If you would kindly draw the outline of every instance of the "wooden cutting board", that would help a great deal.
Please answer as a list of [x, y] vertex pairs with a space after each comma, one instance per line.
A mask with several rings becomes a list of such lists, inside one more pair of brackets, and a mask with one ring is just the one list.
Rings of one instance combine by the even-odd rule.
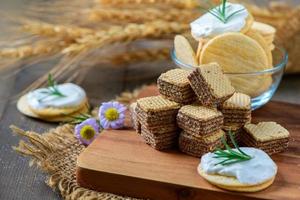
[[[278, 172], [274, 184], [270, 187], [263, 191], [255, 193], [241, 193], [229, 192], [218, 188], [210, 184], [197, 174], [196, 168], [199, 163], [199, 158], [195, 158], [181, 153], [175, 150], [163, 152], [157, 151], [153, 149], [144, 143], [141, 137], [132, 130], [115, 130], [105, 131], [89, 146], [84, 151], [78, 158], [77, 163], [77, 181], [80, 186], [94, 190], [113, 193], [133, 197], [170, 200], [173, 199], [218, 199], [222, 200], [249, 199], [279, 199], [281, 200], [300, 199], [300, 106], [291, 104], [276, 102], [271, 102], [253, 113], [253, 121], [275, 121], [283, 125], [290, 131], [292, 138], [289, 148], [286, 152], [272, 156], [278, 167]], [[156, 87], [150, 87], [141, 92], [141, 96], [146, 96], [157, 94]]]

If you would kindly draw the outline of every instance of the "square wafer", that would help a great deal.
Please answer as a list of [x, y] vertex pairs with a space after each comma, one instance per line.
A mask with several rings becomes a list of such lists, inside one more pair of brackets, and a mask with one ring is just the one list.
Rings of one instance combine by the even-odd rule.
[[202, 65], [193, 70], [188, 77], [191, 86], [198, 98], [198, 99], [202, 105], [218, 105], [225, 101], [233, 95], [235, 91], [231, 84], [230, 80], [224, 74], [221, 67], [216, 63], [209, 63], [211, 64]]
[[140, 123], [148, 126], [159, 125], [169, 123], [175, 123], [178, 110], [180, 108], [180, 104], [177, 103], [164, 98], [161, 96], [151, 96], [153, 97], [148, 97], [142, 98], [137, 101], [137, 116]]
[[270, 155], [276, 153], [284, 151], [288, 147], [290, 134], [289, 134], [288, 130], [283, 127], [275, 122], [261, 122], [257, 124], [246, 124], [244, 127], [244, 131], [242, 135], [242, 141], [245, 145], [254, 147], [259, 148], [265, 151]]
[[220, 109], [223, 114], [224, 118], [224, 126], [229, 126], [233, 124], [235, 124], [239, 126], [243, 126], [244, 124], [252, 122], [251, 121], [251, 97], [245, 94], [236, 92], [234, 95], [220, 105]]
[[178, 113], [177, 118], [177, 123], [179, 127], [186, 131], [190, 133], [193, 133], [197, 135], [206, 135], [214, 132], [220, 129], [223, 125], [223, 116], [221, 112], [214, 108], [210, 108], [202, 106], [196, 105], [188, 105], [181, 107]]
[[189, 134], [184, 131], [180, 133], [179, 140], [179, 149], [183, 152], [189, 155], [195, 156], [196, 157], [200, 157], [204, 154], [208, 152], [213, 151], [218, 147], [220, 148], [223, 147], [221, 138], [223, 137], [225, 133], [222, 130], [218, 130], [213, 134], [209, 136], [197, 137], [194, 136]]
[[131, 120], [133, 128], [137, 131], [136, 132], [140, 134], [141, 132], [141, 125], [138, 120], [137, 115], [136, 109], [137, 107], [137, 103], [135, 102], [131, 104], [130, 105], [130, 110], [129, 108], [130, 112]]
[[190, 86], [188, 79], [189, 71], [181, 69], [173, 69], [161, 74], [161, 75], [158, 79], [157, 83], [160, 94], [169, 99], [170, 100], [177, 102], [177, 103], [186, 104], [193, 102], [196, 98], [195, 94]]

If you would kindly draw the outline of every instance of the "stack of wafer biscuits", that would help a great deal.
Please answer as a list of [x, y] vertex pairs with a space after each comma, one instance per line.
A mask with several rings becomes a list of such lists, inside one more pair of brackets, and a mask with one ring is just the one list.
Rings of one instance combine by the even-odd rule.
[[242, 142], [247, 146], [258, 148], [264, 151], [270, 155], [284, 151], [288, 147], [289, 141], [289, 132], [283, 127], [275, 122], [261, 122], [256, 125], [257, 124], [246, 124], [244, 127], [244, 132], [242, 135]]
[[176, 116], [180, 107], [181, 106], [177, 103], [164, 98], [161, 96], [154, 96], [150, 97], [142, 98], [137, 101], [136, 113], [137, 111], [137, 118], [141, 126], [141, 135], [147, 144], [151, 145], [154, 149], [161, 150], [171, 148], [177, 144], [178, 136], [179, 129], [177, 128], [176, 121]]
[[132, 126], [136, 131], [136, 132], [140, 134], [141, 132], [141, 125], [138, 120], [137, 115], [137, 103], [135, 102], [131, 104], [130, 105], [130, 109], [129, 107], [130, 113], [130, 114]]
[[186, 70], [180, 69], [172, 69], [174, 70], [170, 70], [165, 73], [161, 74], [161, 76], [159, 77], [157, 82], [160, 94], [169, 99], [170, 100], [174, 101], [181, 104], [187, 104], [191, 103], [196, 100], [196, 98], [195, 94], [192, 89], [187, 78], [190, 72]]
[[194, 156], [198, 156], [198, 157], [207, 152], [215, 149], [221, 142], [221, 136], [219, 135], [224, 135], [224, 133], [221, 129], [223, 124], [223, 116], [221, 112], [214, 108], [210, 108], [197, 105], [186, 105], [181, 108], [178, 113], [177, 118], [177, 123], [179, 127], [183, 130], [180, 136], [179, 143], [179, 147], [181, 151]]
[[227, 100], [222, 104], [221, 103], [220, 109], [223, 114], [224, 118], [224, 127], [222, 127], [226, 130], [230, 130], [235, 131], [243, 127], [247, 122], [248, 124], [251, 120], [251, 97], [245, 94], [236, 92], [232, 97]]
[[225, 135], [224, 131], [220, 130], [219, 130], [214, 133], [206, 136], [195, 136], [187, 132], [183, 131], [181, 133], [179, 137], [179, 147], [181, 151], [185, 153], [196, 157], [200, 157], [205, 153], [213, 151], [218, 147], [220, 148], [223, 146], [221, 138]]
[[209, 63], [211, 64], [206, 64], [196, 68], [192, 71], [188, 77], [190, 84], [192, 88], [196, 94], [201, 104], [207, 106], [212, 105], [216, 105], [220, 104], [229, 98], [233, 95], [235, 91], [230, 82], [227, 76], [224, 75], [221, 67], [216, 63]]

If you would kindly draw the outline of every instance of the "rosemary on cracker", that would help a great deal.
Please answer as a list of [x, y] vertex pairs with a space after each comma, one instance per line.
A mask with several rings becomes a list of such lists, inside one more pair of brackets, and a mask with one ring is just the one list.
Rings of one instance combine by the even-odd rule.
[[[244, 8], [231, 13], [227, 13], [226, 10], [228, 8], [227, 4], [226, 6], [227, 0], [222, 0], [222, 2], [220, 6], [215, 6], [208, 9], [207, 9], [200, 7], [200, 9], [203, 9], [221, 21], [225, 24], [235, 15], [246, 9]], [[212, 5], [211, 3], [210, 5]]]
[[48, 77], [48, 88], [45, 89], [47, 90], [40, 92], [47, 95], [45, 95], [45, 96], [39, 99], [39, 101], [42, 101], [46, 98], [50, 96], [63, 97], [67, 97], [59, 91], [57, 84], [54, 80], [51, 74], [49, 74]]
[[228, 132], [231, 141], [233, 144], [236, 150], [233, 150], [227, 143], [223, 135], [222, 140], [222, 142], [224, 145], [226, 149], [227, 150], [223, 150], [219, 148], [213, 153], [215, 154], [214, 158], [219, 158], [223, 159], [223, 160], [215, 164], [216, 165], [220, 164], [223, 165], [228, 165], [240, 162], [246, 161], [252, 159], [252, 157], [241, 150], [235, 141], [231, 133], [231, 131]]

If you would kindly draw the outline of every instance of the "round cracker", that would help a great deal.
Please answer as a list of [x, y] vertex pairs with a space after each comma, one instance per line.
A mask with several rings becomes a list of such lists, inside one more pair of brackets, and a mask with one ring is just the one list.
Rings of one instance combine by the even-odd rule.
[[17, 109], [23, 114], [29, 117], [41, 119], [45, 121], [52, 122], [65, 122], [69, 121], [73, 119], [72, 117], [79, 115], [79, 114], [88, 113], [89, 109], [89, 106], [87, 100], [85, 101], [84, 106], [83, 106], [78, 109], [74, 111], [76, 112], [70, 113], [67, 117], [65, 113], [61, 112], [58, 114], [61, 116], [59, 116], [50, 117], [40, 116], [33, 112], [28, 103], [27, 102], [27, 95], [23, 95], [25, 96], [20, 97], [17, 103]]
[[264, 189], [270, 186], [274, 181], [275, 177], [273, 177], [270, 179], [262, 183], [250, 185], [251, 184], [244, 184], [240, 182], [234, 177], [225, 176], [219, 175], [214, 175], [205, 173], [202, 169], [201, 170], [200, 164], [197, 169], [198, 173], [205, 179], [212, 184], [218, 187], [228, 190], [232, 191], [245, 192], [256, 192]]
[[254, 22], [254, 20], [253, 16], [249, 13], [248, 17], [246, 19], [246, 23], [244, 27], [242, 28], [240, 32], [243, 33], [245, 33], [250, 30]]
[[260, 33], [261, 35], [266, 36], [274, 36], [276, 32], [276, 28], [273, 27], [273, 26], [260, 22], [254, 21], [251, 27], [251, 29], [256, 31]]
[[176, 54], [176, 57], [183, 63], [193, 66], [198, 66], [198, 64], [195, 53], [189, 42], [184, 36], [180, 35], [176, 35], [174, 41], [174, 46]]
[[256, 41], [249, 37], [241, 33], [226, 33], [215, 37], [205, 44], [201, 53], [200, 58], [200, 64], [207, 64], [212, 62], [216, 62], [220, 64], [223, 68], [225, 73], [237, 73], [254, 72], [264, 70], [270, 68], [268, 64], [268, 59], [266, 54], [264, 50]]
[[268, 62], [270, 67], [272, 67], [273, 59], [271, 50], [264, 38], [260, 33], [254, 30], [249, 30], [249, 31], [245, 33], [248, 36], [253, 39], [257, 42], [259, 43], [259, 44], [264, 50], [268, 58]]
[[63, 117], [67, 115], [71, 114], [81, 109], [86, 106], [87, 101], [86, 99], [82, 101], [80, 105], [73, 107], [55, 108], [51, 107], [42, 109], [36, 109], [32, 108], [29, 104], [29, 108], [30, 108], [32, 112], [41, 117], [46, 118], [59, 117]]
[[[222, 67], [225, 73], [245, 73], [261, 71], [273, 67], [269, 65], [268, 57], [265, 51], [260, 44], [250, 37], [245, 35], [241, 33], [226, 33], [221, 35], [217, 36], [211, 40], [204, 46], [200, 56], [200, 64], [207, 64], [213, 62], [219, 63]], [[229, 75], [230, 80], [237, 91], [247, 94], [253, 97], [257, 96], [258, 92], [256, 91], [261, 91], [263, 85], [265, 89], [270, 85], [272, 78], [270, 77], [264, 78], [266, 77], [261, 75], [253, 76], [245, 75], [231, 76]]]

